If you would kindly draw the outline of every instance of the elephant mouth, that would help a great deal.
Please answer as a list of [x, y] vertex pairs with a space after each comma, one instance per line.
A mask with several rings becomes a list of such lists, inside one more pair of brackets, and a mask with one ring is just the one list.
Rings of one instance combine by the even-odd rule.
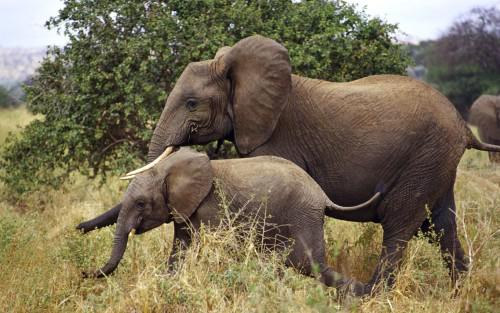
[[160, 226], [165, 223], [167, 223], [170, 221], [153, 220], [145, 221], [143, 220], [135, 229], [135, 234], [138, 235], [142, 234], [148, 231]]
[[143, 229], [142, 225], [139, 225], [135, 230], [135, 234], [138, 235], [142, 234], [148, 230], [144, 228]]

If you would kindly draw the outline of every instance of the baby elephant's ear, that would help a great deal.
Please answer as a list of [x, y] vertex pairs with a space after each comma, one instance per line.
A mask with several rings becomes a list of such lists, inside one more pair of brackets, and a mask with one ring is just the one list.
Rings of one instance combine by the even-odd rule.
[[172, 164], [169, 169], [166, 180], [167, 190], [168, 204], [172, 211], [173, 217], [175, 222], [180, 223], [187, 221], [211, 190], [213, 178], [213, 171], [208, 157], [204, 154], [191, 151], [187, 151], [182, 149], [172, 157]]

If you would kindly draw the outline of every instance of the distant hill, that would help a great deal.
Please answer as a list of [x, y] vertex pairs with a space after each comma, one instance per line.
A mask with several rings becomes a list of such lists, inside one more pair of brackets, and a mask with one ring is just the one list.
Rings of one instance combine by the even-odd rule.
[[10, 88], [18, 84], [33, 75], [35, 71], [39, 66], [46, 52], [46, 48], [10, 48], [0, 47], [0, 85]]

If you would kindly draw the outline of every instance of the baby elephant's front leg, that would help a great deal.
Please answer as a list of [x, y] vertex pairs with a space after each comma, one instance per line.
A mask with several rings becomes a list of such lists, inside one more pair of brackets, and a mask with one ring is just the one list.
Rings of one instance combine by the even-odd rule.
[[177, 267], [182, 261], [183, 254], [182, 251], [186, 250], [190, 245], [192, 240], [191, 231], [188, 225], [183, 223], [182, 224], [178, 223], [174, 223], [174, 236], [172, 249], [169, 257], [167, 263], [167, 269], [169, 273], [174, 273]]

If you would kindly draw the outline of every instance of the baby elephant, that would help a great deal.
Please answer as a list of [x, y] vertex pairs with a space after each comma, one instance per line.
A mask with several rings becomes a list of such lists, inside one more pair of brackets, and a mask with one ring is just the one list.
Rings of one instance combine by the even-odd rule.
[[[192, 231], [196, 232], [201, 224], [218, 225], [223, 217], [223, 209], [219, 204], [221, 194], [231, 200], [229, 211], [245, 218], [250, 217], [260, 218], [262, 222], [258, 223], [258, 233], [265, 233], [264, 246], [275, 248], [289, 248], [290, 253], [287, 257], [287, 265], [294, 267], [307, 276], [313, 274], [313, 265], [319, 270], [320, 280], [328, 286], [340, 287], [359, 295], [365, 293], [365, 286], [358, 282], [345, 278], [328, 267], [325, 261], [325, 251], [323, 234], [324, 210], [355, 210], [375, 204], [380, 196], [380, 191], [364, 203], [354, 207], [343, 207], [332, 203], [319, 186], [306, 172], [291, 162], [278, 157], [268, 156], [241, 159], [219, 160], [210, 161], [206, 155], [186, 148], [182, 148], [164, 158], [147, 171], [136, 175], [124, 195], [121, 207], [115, 208], [92, 220], [80, 224], [77, 228], [86, 232], [112, 223], [109, 217], [119, 211], [114, 243], [111, 257], [104, 267], [85, 276], [101, 277], [114, 271], [125, 252], [129, 234], [134, 228], [137, 235], [166, 223], [174, 221], [174, 244], [168, 263], [170, 268], [177, 259], [179, 249], [185, 249], [191, 243]], [[107, 224], [101, 221], [107, 218]]]

